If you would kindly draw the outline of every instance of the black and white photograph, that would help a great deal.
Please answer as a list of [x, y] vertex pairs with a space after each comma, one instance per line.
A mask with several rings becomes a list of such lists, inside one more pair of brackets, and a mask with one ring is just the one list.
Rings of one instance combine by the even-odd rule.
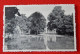
[[45, 4], [41, 5], [6, 5], [4, 6], [3, 23], [4, 23], [3, 30], [3, 51], [6, 52], [13, 51], [11, 52], [15, 51], [13, 52], [20, 51], [76, 51], [76, 30], [75, 15], [75, 5], [73, 4]]

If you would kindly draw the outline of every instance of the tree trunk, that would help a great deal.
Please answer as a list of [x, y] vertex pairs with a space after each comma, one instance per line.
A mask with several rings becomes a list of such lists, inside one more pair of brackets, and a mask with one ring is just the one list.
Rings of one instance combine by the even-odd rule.
[[28, 34], [30, 34], [31, 30], [29, 28]]

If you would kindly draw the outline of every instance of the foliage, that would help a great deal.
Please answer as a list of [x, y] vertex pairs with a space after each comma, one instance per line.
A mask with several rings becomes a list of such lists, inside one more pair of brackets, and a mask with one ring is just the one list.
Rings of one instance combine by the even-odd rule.
[[28, 26], [31, 31], [30, 32], [34, 34], [40, 34], [38, 33], [43, 32], [46, 25], [46, 21], [43, 15], [39, 12], [36, 12], [32, 14], [28, 19], [29, 22], [31, 22], [29, 26]]
[[57, 30], [55, 31], [59, 34], [67, 34], [72, 35], [73, 33], [73, 14], [71, 15], [65, 15], [64, 12], [66, 11], [62, 10], [61, 6], [55, 6], [52, 12], [52, 13], [49, 14], [48, 19], [49, 21], [47, 27], [48, 25], [48, 30], [52, 30], [51, 31], [56, 28]]
[[15, 18], [16, 22], [16, 26], [19, 26], [22, 32], [23, 31], [24, 33], [28, 32], [29, 29], [27, 27], [27, 17], [23, 14], [20, 15], [22, 16], [16, 16]]
[[5, 29], [6, 27], [5, 32], [8, 33], [13, 33], [15, 26], [15, 14], [18, 14], [20, 17], [20, 13], [19, 13], [17, 8], [15, 7], [5, 7]]
[[6, 19], [11, 20], [13, 18], [15, 18], [15, 14], [18, 14], [20, 17], [20, 13], [19, 13], [17, 8], [15, 7], [5, 7], [5, 13]]
[[15, 26], [15, 19], [14, 18], [11, 20], [7, 23], [6, 22], [5, 29], [5, 33], [11, 33], [12, 34], [14, 30]]

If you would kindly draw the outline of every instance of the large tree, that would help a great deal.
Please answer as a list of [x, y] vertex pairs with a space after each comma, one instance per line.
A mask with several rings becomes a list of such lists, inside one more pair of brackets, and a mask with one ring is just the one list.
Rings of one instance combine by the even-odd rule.
[[15, 7], [5, 7], [5, 29], [6, 27], [5, 32], [8, 33], [13, 33], [13, 31], [15, 27], [15, 14], [19, 15], [20, 17], [20, 13], [19, 13], [17, 8]]
[[49, 20], [48, 25], [48, 30], [52, 30], [51, 31], [55, 28], [58, 29], [55, 31], [59, 34], [68, 34], [72, 35], [73, 33], [73, 14], [71, 15], [66, 15], [64, 14], [64, 10], [62, 10], [61, 6], [55, 6], [52, 12], [52, 13], [49, 14], [48, 19]]
[[30, 30], [31, 35], [32, 34], [40, 34], [38, 33], [43, 32], [46, 25], [46, 20], [43, 15], [39, 12], [36, 12], [34, 13], [26, 20], [31, 24], [28, 26]]
[[[59, 26], [60, 25], [60, 23], [63, 23], [61, 20], [64, 20], [62, 19], [64, 15], [64, 10], [62, 10], [61, 6], [55, 6], [51, 13], [49, 14], [48, 19], [49, 21], [47, 26], [48, 26], [48, 30], [51, 30], [52, 31], [54, 28], [57, 28], [57, 26]], [[62, 24], [61, 25], [62, 25]]]

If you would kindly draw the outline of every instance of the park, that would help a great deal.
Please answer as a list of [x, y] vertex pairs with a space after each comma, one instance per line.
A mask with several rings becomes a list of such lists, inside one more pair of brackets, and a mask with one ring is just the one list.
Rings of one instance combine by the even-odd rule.
[[[73, 12], [71, 15], [67, 15], [63, 14], [65, 13], [64, 11], [66, 10], [62, 10], [62, 7], [60, 6], [55, 6], [51, 13], [49, 14], [47, 18], [44, 17], [42, 13], [37, 11], [37, 12], [32, 13], [29, 17], [26, 17], [25, 14], [23, 14], [19, 13], [18, 9], [15, 7], [11, 8], [13, 7], [6, 7], [5, 18], [6, 22], [5, 20], [6, 23], [5, 24], [5, 35], [4, 39], [5, 43], [5, 50], [48, 50], [63, 49], [74, 49], [74, 32], [73, 27], [74, 29], [73, 24]], [[17, 16], [14, 15], [17, 14]]]

